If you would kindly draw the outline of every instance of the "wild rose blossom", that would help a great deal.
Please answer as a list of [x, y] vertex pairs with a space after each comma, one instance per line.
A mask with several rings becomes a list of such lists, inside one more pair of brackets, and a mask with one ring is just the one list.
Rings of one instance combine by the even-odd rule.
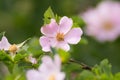
[[10, 51], [11, 52], [15, 53], [17, 51], [18, 47], [14, 44], [12, 45], [10, 44], [5, 36], [3, 36], [0, 42], [0, 50]]
[[86, 26], [85, 31], [87, 35], [95, 37], [95, 38], [101, 42], [108, 41], [112, 41], [116, 39], [120, 34], [120, 3], [118, 2], [106, 1], [104, 1], [98, 5], [97, 8], [93, 9], [91, 9], [86, 12], [82, 15], [83, 18], [86, 23]]
[[50, 51], [50, 47], [60, 48], [66, 50], [67, 52], [70, 48], [71, 47], [67, 44], [76, 44], [80, 41], [82, 33], [83, 33], [81, 29], [79, 28], [75, 28], [71, 29], [71, 28], [73, 24], [73, 23], [72, 19], [65, 16], [63, 17], [62, 17], [58, 25], [56, 21], [54, 20], [56, 19], [51, 19], [51, 20], [50, 24], [48, 24], [42, 27], [41, 30], [41, 32], [45, 35], [41, 37], [40, 38], [40, 45], [42, 46], [42, 50], [47, 52]]
[[27, 76], [27, 80], [64, 80], [65, 76], [65, 73], [61, 72], [61, 61], [59, 56], [57, 54], [56, 56], [55, 54], [54, 59], [53, 61], [49, 56], [44, 56], [42, 59], [42, 63], [39, 68], [38, 70], [34, 70], [33, 68], [33, 70], [29, 70], [26, 75]]
[[17, 44], [13, 44], [13, 45], [9, 43], [7, 38], [4, 36], [3, 36], [0, 42], [0, 50], [10, 51], [8, 52], [14, 53], [18, 51], [21, 46], [23, 46], [23, 44], [27, 41], [21, 42], [23, 43], [16, 45]]

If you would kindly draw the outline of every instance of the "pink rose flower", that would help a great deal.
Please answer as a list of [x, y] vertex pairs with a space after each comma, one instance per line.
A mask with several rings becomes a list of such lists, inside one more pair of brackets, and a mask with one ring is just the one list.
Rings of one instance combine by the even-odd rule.
[[118, 2], [106, 1], [104, 1], [98, 5], [97, 8], [93, 9], [91, 9], [86, 12], [82, 15], [83, 18], [86, 23], [85, 31], [87, 35], [95, 37], [95, 38], [101, 42], [108, 41], [114, 41], [120, 34], [120, 3]]
[[48, 24], [42, 27], [41, 30], [41, 32], [45, 35], [41, 37], [40, 38], [40, 45], [42, 46], [42, 50], [47, 52], [52, 50], [49, 49], [51, 48], [50, 47], [60, 48], [63, 49], [67, 51], [71, 48], [70, 47], [68, 44], [76, 44], [80, 41], [82, 33], [83, 33], [81, 29], [79, 28], [75, 28], [71, 29], [71, 28], [73, 24], [73, 23], [72, 19], [65, 16], [63, 17], [62, 17], [58, 25], [56, 21], [54, 20], [56, 19], [51, 19], [51, 20], [50, 24]]
[[9, 43], [7, 38], [4, 36], [3, 36], [0, 42], [0, 50], [10, 51], [8, 52], [12, 53], [16, 53], [19, 49], [19, 48], [23, 46], [27, 40], [21, 43], [16, 45], [17, 44], [11, 44]]
[[59, 56], [57, 54], [56, 56], [55, 54], [54, 59], [53, 61], [49, 56], [44, 56], [42, 59], [42, 63], [39, 68], [38, 70], [29, 70], [26, 75], [27, 76], [27, 80], [64, 80], [65, 78], [65, 73], [63, 72], [61, 72], [61, 60]]

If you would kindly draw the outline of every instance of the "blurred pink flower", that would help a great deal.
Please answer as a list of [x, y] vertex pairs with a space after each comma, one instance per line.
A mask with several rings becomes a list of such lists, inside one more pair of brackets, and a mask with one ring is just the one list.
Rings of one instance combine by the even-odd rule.
[[41, 30], [41, 32], [45, 35], [41, 37], [40, 38], [40, 45], [42, 46], [42, 50], [47, 52], [52, 50], [49, 49], [51, 48], [49, 47], [54, 47], [63, 49], [67, 51], [71, 48], [70, 47], [68, 44], [76, 44], [80, 41], [82, 33], [82, 30], [79, 28], [75, 28], [71, 29], [71, 28], [73, 24], [73, 23], [72, 19], [65, 16], [63, 17], [62, 17], [58, 25], [57, 22], [53, 19], [52, 18], [50, 24], [48, 24], [42, 27]]
[[37, 64], [37, 62], [36, 58], [33, 58], [31, 54], [28, 58], [29, 61], [33, 64]]
[[64, 80], [65, 78], [65, 73], [61, 72], [61, 60], [59, 56], [57, 54], [56, 56], [55, 54], [54, 59], [53, 61], [49, 56], [44, 56], [42, 59], [42, 63], [39, 68], [38, 70], [29, 70], [26, 75], [27, 76], [27, 80]]
[[87, 35], [95, 37], [95, 38], [101, 42], [108, 41], [112, 41], [116, 39], [120, 34], [120, 3], [118, 2], [106, 1], [104, 1], [98, 5], [97, 8], [93, 9], [91, 9], [86, 12], [82, 15], [83, 18], [86, 23], [85, 31]]

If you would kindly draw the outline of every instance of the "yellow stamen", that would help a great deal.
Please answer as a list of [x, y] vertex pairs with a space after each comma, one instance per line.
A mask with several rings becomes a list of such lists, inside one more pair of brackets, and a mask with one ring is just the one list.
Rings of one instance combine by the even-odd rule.
[[109, 22], [108, 22], [104, 23], [104, 24], [103, 28], [107, 31], [109, 31], [113, 29], [113, 25]]
[[48, 80], [55, 80], [55, 75], [51, 75]]
[[18, 49], [16, 45], [14, 44], [10, 46], [9, 51], [13, 53], [15, 53], [17, 50]]
[[57, 40], [60, 41], [64, 41], [64, 34], [62, 33], [58, 33], [56, 37]]

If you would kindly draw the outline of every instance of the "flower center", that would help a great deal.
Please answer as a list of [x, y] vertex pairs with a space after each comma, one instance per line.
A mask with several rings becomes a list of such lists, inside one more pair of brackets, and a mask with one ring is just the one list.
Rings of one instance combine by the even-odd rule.
[[10, 46], [9, 51], [13, 53], [15, 53], [17, 50], [18, 49], [16, 45], [14, 44]]
[[55, 80], [55, 75], [52, 74], [52, 76], [51, 74], [48, 80]]
[[64, 41], [64, 33], [57, 33], [56, 39], [59, 41]]
[[108, 22], [104, 23], [104, 24], [103, 28], [107, 31], [109, 31], [113, 29], [113, 25], [109, 22]]

